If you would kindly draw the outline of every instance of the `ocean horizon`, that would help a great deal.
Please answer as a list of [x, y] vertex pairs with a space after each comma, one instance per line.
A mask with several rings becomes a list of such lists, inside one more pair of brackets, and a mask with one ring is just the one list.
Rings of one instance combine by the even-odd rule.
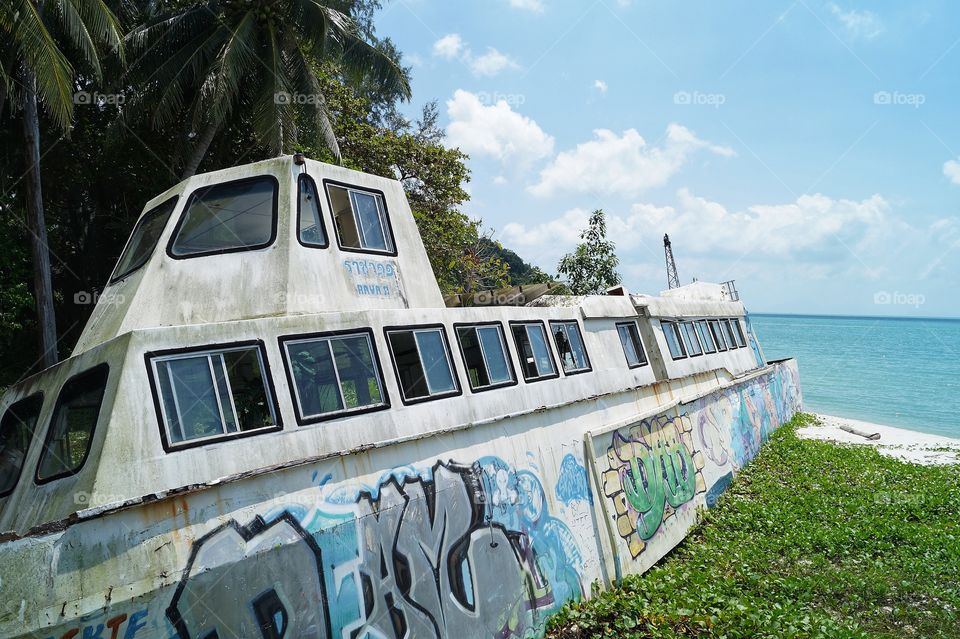
[[750, 313], [751, 323], [768, 360], [795, 356], [798, 360], [805, 410], [941, 435], [960, 438], [960, 422], [948, 400], [960, 387], [960, 317], [909, 317], [768, 313]]

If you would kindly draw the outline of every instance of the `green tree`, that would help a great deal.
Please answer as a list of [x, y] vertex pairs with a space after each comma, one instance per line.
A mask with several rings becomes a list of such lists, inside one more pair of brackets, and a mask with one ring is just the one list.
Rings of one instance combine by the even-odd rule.
[[153, 127], [166, 128], [186, 117], [190, 140], [182, 174], [185, 178], [195, 173], [217, 134], [239, 116], [253, 132], [253, 137], [273, 155], [290, 151], [300, 138], [300, 124], [317, 132], [337, 160], [342, 153], [332, 125], [332, 116], [318, 70], [320, 64], [334, 64], [339, 77], [357, 84], [366, 82], [389, 94], [410, 98], [409, 78], [394, 58], [364, 38], [364, 34], [349, 14], [350, 3], [327, 0], [207, 0], [142, 16], [143, 23], [126, 36], [133, 56], [138, 56], [129, 76], [138, 88], [129, 110], [148, 112]]
[[587, 228], [583, 230], [580, 236], [582, 241], [573, 252], [564, 256], [557, 267], [561, 277], [565, 279], [573, 295], [603, 294], [608, 288], [615, 286], [621, 282], [621, 278], [616, 269], [619, 262], [615, 252], [615, 244], [606, 237], [605, 213], [599, 208], [591, 214]]
[[[33, 290], [38, 316], [41, 358], [46, 367], [57, 362], [57, 336], [47, 231], [43, 201], [40, 162], [40, 122], [38, 104], [42, 103], [53, 124], [65, 133], [69, 131], [73, 115], [75, 81], [79, 66], [98, 80], [102, 77], [101, 58], [105, 50], [122, 54], [120, 26], [115, 16], [102, 0], [46, 0], [42, 3], [29, 0], [7, 0], [0, 5], [0, 85], [0, 110], [7, 101], [22, 110], [27, 219], [33, 264]], [[71, 63], [68, 54], [79, 64]]]

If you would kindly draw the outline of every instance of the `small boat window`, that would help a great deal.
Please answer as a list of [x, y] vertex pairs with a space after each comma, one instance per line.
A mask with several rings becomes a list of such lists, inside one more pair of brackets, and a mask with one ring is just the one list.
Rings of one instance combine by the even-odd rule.
[[317, 188], [313, 179], [305, 174], [301, 174], [298, 179], [298, 205], [299, 239], [303, 245], [322, 248], [328, 246], [328, 242], [322, 217]]
[[238, 436], [256, 431], [278, 427], [279, 423], [267, 379], [262, 349], [256, 344], [222, 349], [157, 356], [149, 358], [159, 396], [160, 415], [167, 442], [172, 446]]
[[43, 393], [38, 393], [10, 405], [0, 421], [0, 497], [4, 497], [12, 493], [18, 481], [43, 404]]
[[726, 351], [728, 348], [722, 329], [718, 320], [709, 320], [709, 324], [713, 338], [719, 351]]
[[661, 321], [661, 326], [671, 355], [674, 360], [686, 358], [687, 354], [684, 347], [678, 323], [667, 321]]
[[620, 339], [629, 368], [634, 368], [646, 365], [648, 363], [638, 329], [636, 322], [632, 321], [617, 324], [617, 328]]
[[696, 323], [696, 328], [700, 338], [701, 343], [706, 353], [716, 353], [717, 349], [706, 320], [698, 320]]
[[731, 319], [731, 323], [734, 329], [736, 339], [738, 346], [742, 348], [747, 346], [744, 334], [739, 319], [735, 318]]
[[302, 423], [357, 412], [388, 407], [383, 389], [382, 379], [370, 331], [342, 334], [318, 335], [302, 339], [283, 338], [281, 342], [291, 378], [298, 419]]
[[277, 201], [278, 181], [269, 175], [218, 184], [198, 189], [193, 193], [179, 222], [170, 249], [170, 255], [175, 258], [192, 257], [263, 248], [271, 244], [275, 238], [277, 225]]
[[174, 197], [147, 212], [136, 225], [111, 279], [111, 283], [115, 282], [128, 276], [146, 264], [155, 249], [161, 235], [176, 205], [178, 198]]
[[513, 370], [508, 357], [502, 325], [496, 324], [461, 326], [456, 328], [457, 335], [464, 361], [471, 389], [476, 391], [489, 389], [513, 383], [515, 379]]
[[556, 377], [558, 373], [547, 343], [545, 328], [542, 323], [519, 323], [511, 325], [525, 381], [531, 381]]
[[50, 422], [36, 475], [36, 483], [43, 483], [74, 474], [80, 470], [88, 456], [100, 411], [108, 377], [109, 368], [105, 363], [68, 380], [61, 391]]
[[393, 361], [403, 396], [405, 402], [425, 400], [459, 393], [445, 334], [443, 327], [432, 327], [404, 330], [387, 330], [386, 332]]
[[737, 342], [734, 333], [731, 323], [729, 319], [725, 319], [721, 321], [724, 331], [724, 335], [728, 344], [730, 349], [738, 348]]
[[590, 371], [590, 365], [578, 324], [574, 321], [552, 322], [550, 324], [557, 350], [564, 373], [569, 374]]
[[341, 248], [388, 253], [394, 253], [394, 246], [388, 221], [387, 214], [382, 194], [327, 183], [327, 187], [329, 200]]
[[681, 329], [684, 339], [684, 343], [687, 351], [691, 357], [696, 357], [702, 355], [703, 353], [693, 322], [686, 321], [680, 324]]

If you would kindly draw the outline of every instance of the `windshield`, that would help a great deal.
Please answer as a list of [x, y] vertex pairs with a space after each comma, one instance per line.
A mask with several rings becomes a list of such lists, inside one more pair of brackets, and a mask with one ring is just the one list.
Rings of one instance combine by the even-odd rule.
[[110, 282], [114, 282], [123, 278], [137, 270], [144, 265], [152, 254], [159, 240], [161, 234], [177, 202], [177, 197], [173, 197], [145, 214], [137, 224], [118, 263]]

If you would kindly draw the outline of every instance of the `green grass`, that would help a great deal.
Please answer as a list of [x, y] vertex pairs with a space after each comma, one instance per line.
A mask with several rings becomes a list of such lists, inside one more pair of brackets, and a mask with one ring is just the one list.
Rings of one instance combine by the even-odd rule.
[[644, 575], [626, 577], [618, 588], [563, 608], [548, 624], [549, 639], [578, 639], [590, 637], [960, 637], [960, 469], [956, 467], [924, 467], [892, 460], [867, 447], [843, 447], [796, 437], [795, 428], [815, 422], [812, 416], [800, 415], [780, 429], [681, 545]]

